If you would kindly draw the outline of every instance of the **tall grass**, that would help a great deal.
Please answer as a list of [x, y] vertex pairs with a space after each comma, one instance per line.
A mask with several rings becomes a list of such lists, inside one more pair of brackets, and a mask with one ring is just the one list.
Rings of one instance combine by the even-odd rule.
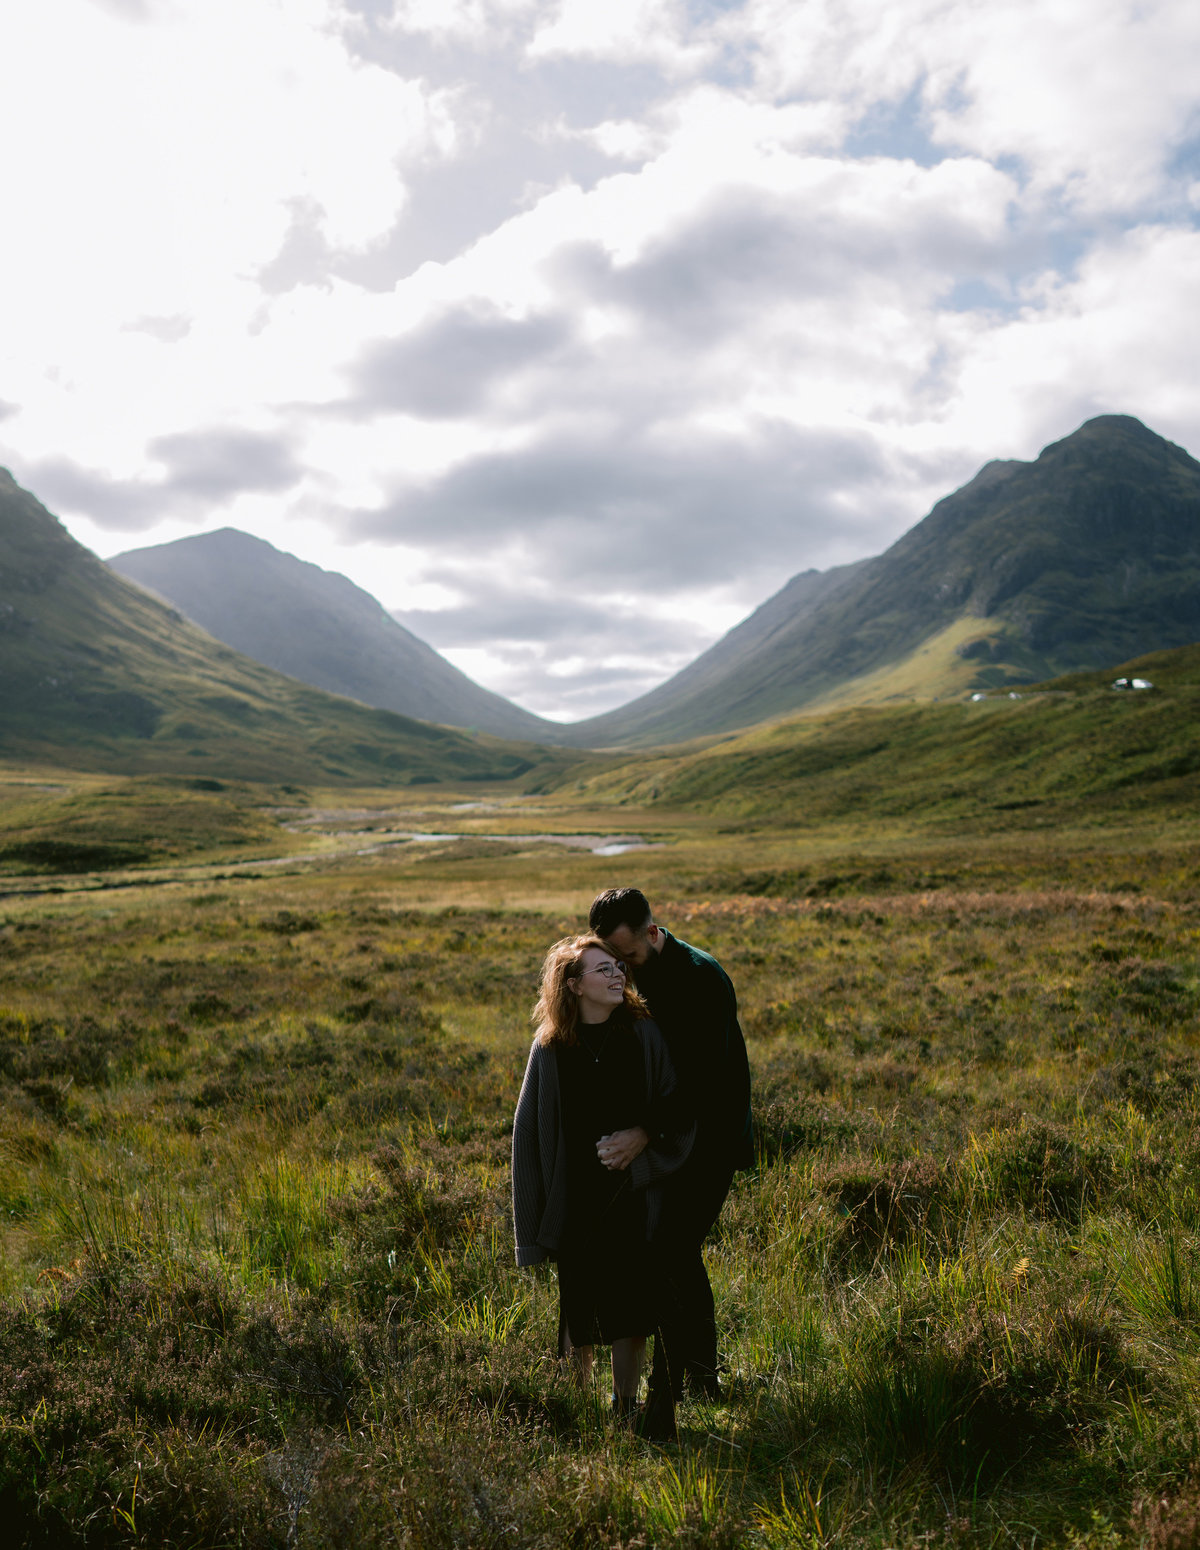
[[[718, 954], [737, 982], [755, 1071], [759, 1162], [738, 1180], [709, 1251], [727, 1366], [722, 1404], [683, 1403], [679, 1446], [657, 1450], [611, 1433], [604, 1372], [581, 1394], [556, 1364], [554, 1272], [514, 1268], [507, 1206], [509, 1125], [528, 1041], [528, 1008], [544, 946], [572, 924], [598, 879], [598, 862], [566, 860], [567, 898], [506, 910], [411, 904], [412, 887], [463, 895], [453, 859], [200, 888], [7, 900], [0, 926], [0, 1200], [7, 1296], [0, 1308], [0, 1501], [27, 1544], [654, 1546], [1179, 1545], [1195, 1514], [1200, 1398], [1200, 1120], [1193, 852], [1164, 851], [1141, 892], [1008, 885], [1001, 889], [903, 889], [895, 855], [856, 870], [892, 869], [886, 892], [723, 896], [675, 856], [646, 855], [677, 888], [655, 897], [666, 923]], [[494, 863], [504, 889], [543, 886], [510, 855]]]

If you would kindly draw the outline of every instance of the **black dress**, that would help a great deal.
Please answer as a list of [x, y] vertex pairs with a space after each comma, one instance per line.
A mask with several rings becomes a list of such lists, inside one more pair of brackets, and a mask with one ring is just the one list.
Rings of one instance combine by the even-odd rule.
[[630, 1170], [607, 1170], [595, 1152], [600, 1136], [647, 1122], [645, 1061], [637, 1033], [618, 1013], [604, 1024], [579, 1024], [577, 1044], [556, 1046], [567, 1162], [567, 1210], [565, 1231], [558, 1255], [560, 1306], [559, 1354], [565, 1354], [567, 1336], [572, 1346], [612, 1343], [616, 1339], [649, 1335], [653, 1326], [644, 1193], [633, 1189]]

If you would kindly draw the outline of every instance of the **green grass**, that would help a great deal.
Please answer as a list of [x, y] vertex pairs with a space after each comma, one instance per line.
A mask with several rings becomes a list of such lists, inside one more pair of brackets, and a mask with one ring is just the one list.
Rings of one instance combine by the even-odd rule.
[[[984, 702], [861, 708], [790, 718], [708, 745], [666, 750], [562, 773], [556, 785], [576, 798], [703, 812], [725, 818], [811, 829], [834, 822], [857, 826], [911, 824], [960, 836], [968, 824], [1001, 833], [1078, 824], [1122, 826], [1140, 814], [1159, 824], [1173, 815], [1192, 817], [1200, 797], [1200, 687], [1195, 678], [1198, 651], [1162, 654], [1182, 677], [1151, 693], [1123, 694], [1089, 684]], [[1191, 664], [1185, 677], [1178, 663], [1183, 657]]]
[[254, 786], [204, 777], [165, 779], [62, 776], [39, 779], [36, 772], [13, 772], [0, 780], [0, 874], [78, 874], [163, 865], [185, 859], [228, 859], [280, 855], [298, 847], [270, 812], [270, 796], [283, 804], [295, 799], [282, 788], [273, 793]]
[[[1184, 822], [989, 834], [839, 828], [725, 833], [695, 813], [574, 811], [549, 797], [455, 817], [451, 795], [427, 825], [513, 833], [655, 827], [664, 848], [614, 859], [469, 840], [260, 873], [102, 889], [94, 878], [0, 901], [0, 1189], [5, 1300], [0, 1308], [0, 1503], [26, 1544], [700, 1546], [1185, 1544], [1196, 1517], [1200, 1354], [1200, 924], [1200, 846]], [[737, 983], [754, 1071], [760, 1163], [739, 1180], [709, 1254], [729, 1367], [726, 1404], [684, 1404], [680, 1447], [661, 1451], [611, 1436], [601, 1392], [579, 1396], [550, 1361], [557, 1315], [552, 1278], [514, 1269], [508, 1215], [508, 1130], [527, 1045], [537, 968], [547, 943], [575, 925], [600, 885], [641, 879], [670, 926], [717, 953]]]

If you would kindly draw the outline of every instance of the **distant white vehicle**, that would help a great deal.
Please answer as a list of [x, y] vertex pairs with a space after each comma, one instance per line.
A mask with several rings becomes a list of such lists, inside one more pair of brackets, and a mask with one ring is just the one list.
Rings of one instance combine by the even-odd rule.
[[986, 692], [980, 691], [976, 691], [970, 697], [972, 702], [978, 702], [987, 700], [988, 696]]
[[1011, 700], [1020, 700], [1023, 696], [1016, 691], [1010, 691], [1007, 697]]
[[1149, 690], [1154, 688], [1153, 682], [1140, 678], [1127, 678], [1123, 677], [1113, 681], [1112, 688], [1116, 690], [1127, 691]]

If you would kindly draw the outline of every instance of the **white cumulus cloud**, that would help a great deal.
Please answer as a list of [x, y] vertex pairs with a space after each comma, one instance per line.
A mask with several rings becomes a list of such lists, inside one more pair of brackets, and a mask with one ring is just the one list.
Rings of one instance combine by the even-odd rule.
[[[232, 524], [353, 577], [491, 686], [546, 714], [581, 715], [619, 703], [677, 667], [797, 570], [876, 553], [991, 456], [1030, 456], [1094, 412], [1127, 411], [1198, 452], [1200, 401], [1188, 323], [1198, 305], [1200, 11], [1165, 0], [549, 0], [45, 0], [0, 11], [0, 194], [6, 214], [0, 294], [0, 456], [102, 553]], [[627, 640], [640, 621], [648, 648], [631, 656]]]

